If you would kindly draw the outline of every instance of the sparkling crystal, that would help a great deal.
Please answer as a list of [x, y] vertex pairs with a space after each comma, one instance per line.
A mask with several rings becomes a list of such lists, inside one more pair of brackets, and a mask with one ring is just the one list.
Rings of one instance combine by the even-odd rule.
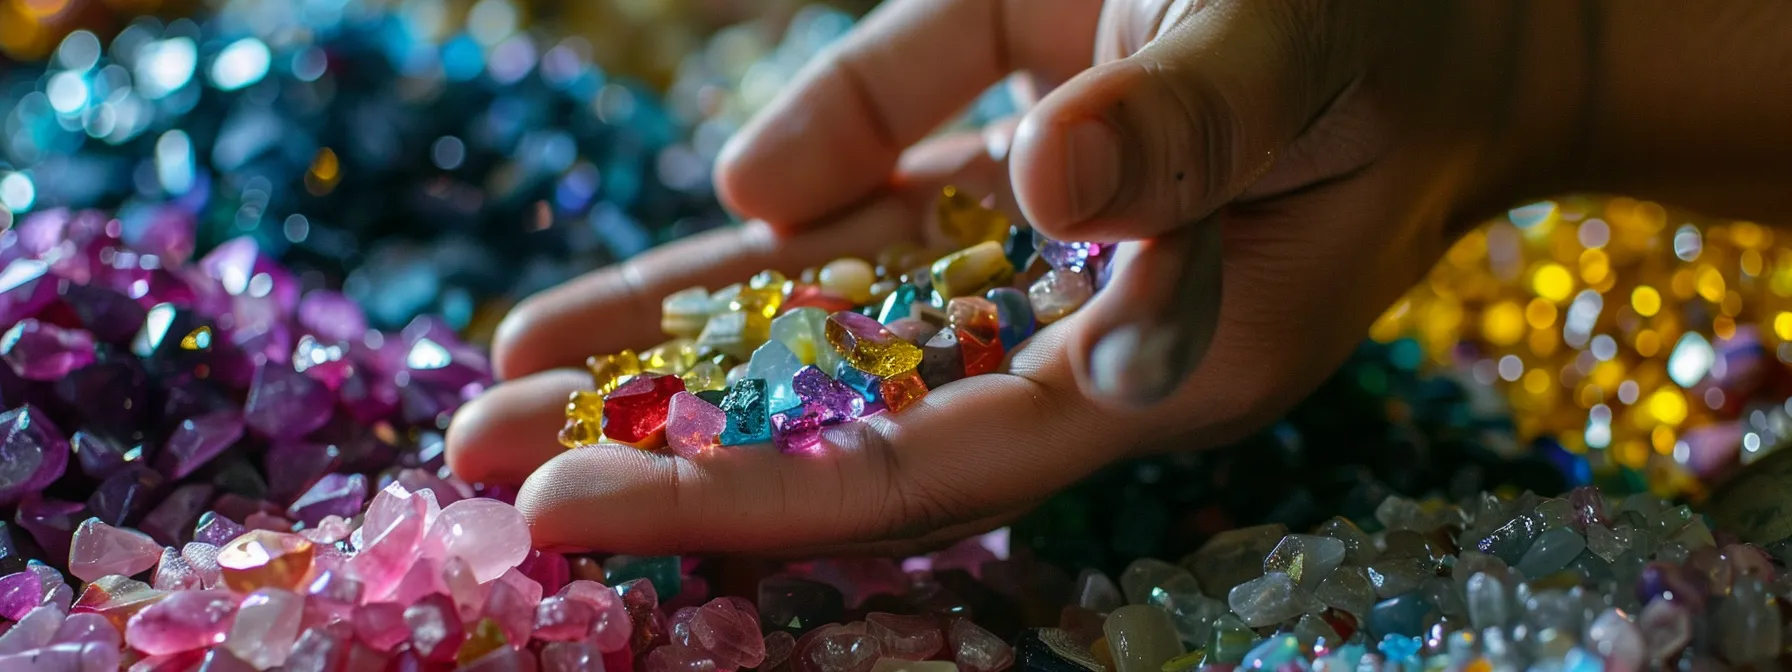
[[224, 644], [233, 654], [256, 669], [268, 669], [283, 664], [300, 633], [301, 618], [304, 610], [304, 599], [294, 593], [273, 588], [261, 588], [242, 599]]
[[779, 411], [793, 407], [799, 404], [793, 385], [794, 376], [804, 367], [803, 361], [782, 342], [773, 340], [754, 351], [746, 373], [749, 379], [759, 379], [768, 382], [768, 407]]
[[206, 588], [204, 578], [182, 555], [180, 551], [172, 547], [163, 549], [157, 565], [153, 583], [154, 589], [167, 591], [182, 590], [197, 590]]
[[920, 362], [922, 353], [919, 348], [895, 335], [874, 319], [857, 313], [840, 312], [829, 316], [825, 330], [826, 340], [851, 365], [872, 375], [887, 378], [915, 368]]
[[93, 335], [82, 329], [66, 329], [34, 319], [25, 319], [0, 336], [0, 356], [20, 378], [28, 380], [53, 381], [95, 361], [95, 345]]
[[721, 409], [687, 392], [681, 392], [674, 395], [670, 404], [667, 434], [668, 444], [675, 453], [687, 457], [692, 457], [718, 445], [719, 436], [727, 426], [726, 415]]
[[676, 376], [643, 374], [629, 380], [606, 397], [604, 403], [603, 432], [606, 437], [619, 442], [646, 447], [650, 447], [662, 440], [672, 396], [683, 391], [683, 381]]
[[711, 306], [708, 293], [703, 287], [692, 287], [669, 295], [662, 302], [662, 329], [670, 335], [688, 338], [695, 338], [700, 335], [711, 314]]
[[770, 417], [768, 383], [762, 379], [746, 378], [731, 385], [720, 406], [727, 418], [727, 424], [720, 437], [720, 443], [724, 446], [746, 445], [771, 442], [772, 436]]
[[42, 412], [27, 404], [0, 414], [0, 506], [18, 501], [28, 493], [41, 492], [64, 473], [68, 462], [69, 444], [60, 430], [56, 428]]
[[186, 477], [216, 457], [242, 437], [244, 432], [244, 424], [241, 414], [232, 410], [223, 410], [187, 419], [178, 425], [168, 439], [158, 460], [158, 469], [177, 479]]
[[296, 590], [312, 568], [315, 550], [313, 543], [298, 535], [253, 529], [220, 548], [217, 558], [224, 584], [232, 590], [247, 593], [266, 587], [288, 590]]
[[1322, 604], [1297, 586], [1289, 575], [1282, 573], [1270, 573], [1231, 588], [1228, 598], [1229, 605], [1248, 626], [1263, 627], [1293, 619], [1303, 614], [1314, 613], [1324, 608]]
[[1346, 554], [1346, 548], [1343, 542], [1330, 537], [1299, 534], [1292, 534], [1284, 537], [1264, 559], [1263, 571], [1267, 574], [1278, 572], [1286, 574], [1299, 585], [1308, 590], [1315, 588], [1342, 563]]
[[160, 559], [161, 547], [149, 536], [133, 530], [116, 528], [94, 519], [87, 519], [77, 530], [73, 539], [69, 562], [70, 572], [84, 581], [93, 582], [104, 576], [113, 575], [131, 576], [149, 569]]
[[178, 591], [132, 616], [125, 630], [125, 640], [133, 648], [150, 655], [166, 655], [208, 647], [223, 642], [231, 629], [238, 609], [238, 599], [227, 591], [208, 590], [204, 591]]
[[304, 436], [328, 423], [334, 406], [334, 397], [326, 386], [312, 377], [294, 370], [291, 366], [268, 361], [256, 368], [243, 415], [244, 423], [257, 434], [270, 439], [295, 439]]

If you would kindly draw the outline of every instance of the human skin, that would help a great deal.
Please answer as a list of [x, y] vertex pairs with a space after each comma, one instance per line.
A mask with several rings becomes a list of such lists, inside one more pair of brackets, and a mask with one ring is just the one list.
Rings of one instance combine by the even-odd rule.
[[[539, 545], [634, 553], [733, 552], [784, 555], [914, 551], [999, 525], [1106, 463], [1140, 454], [1207, 447], [1238, 438], [1277, 417], [1332, 372], [1382, 310], [1422, 275], [1461, 231], [1513, 204], [1570, 191], [1625, 192], [1733, 217], [1792, 222], [1792, 41], [1792, 3], [1738, 0], [1693, 8], [1664, 0], [1511, 1], [1262, 0], [891, 0], [816, 64], [729, 144], [717, 172], [718, 192], [748, 223], [681, 241], [527, 299], [501, 325], [493, 355], [502, 383], [460, 411], [448, 433], [449, 464], [468, 481], [524, 482], [517, 500]], [[587, 355], [659, 343], [659, 299], [688, 286], [720, 287], [768, 267], [788, 272], [930, 236], [924, 215], [943, 184], [989, 195], [1053, 238], [1121, 242], [1113, 280], [1091, 304], [1015, 349], [1004, 372], [942, 385], [910, 409], [825, 430], [823, 455], [797, 458], [766, 449], [723, 449], [691, 459], [609, 445], [564, 451], [555, 440], [568, 392], [590, 384], [579, 365]], [[990, 83], [1017, 71], [1044, 94], [1022, 118], [971, 134], [928, 136]]]

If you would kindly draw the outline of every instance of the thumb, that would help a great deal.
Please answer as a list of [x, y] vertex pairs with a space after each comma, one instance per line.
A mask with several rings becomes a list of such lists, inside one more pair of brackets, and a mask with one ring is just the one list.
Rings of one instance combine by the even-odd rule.
[[1154, 38], [1134, 55], [1089, 69], [1049, 94], [1022, 122], [1011, 150], [1010, 172], [1017, 201], [1031, 224], [1057, 239], [1109, 241], [1148, 238], [1199, 219], [1235, 197], [1269, 170], [1292, 140], [1355, 78], [1360, 58], [1347, 25], [1357, 3], [1325, 3], [1296, 0], [1221, 1], [1204, 3], [1176, 2], [1176, 7], [1201, 7], [1165, 17]]

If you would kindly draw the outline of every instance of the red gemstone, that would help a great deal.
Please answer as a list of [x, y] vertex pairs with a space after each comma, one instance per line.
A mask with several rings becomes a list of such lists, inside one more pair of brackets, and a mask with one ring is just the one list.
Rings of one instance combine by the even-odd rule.
[[605, 398], [602, 425], [604, 435], [611, 440], [649, 448], [662, 439], [668, 418], [671, 399], [676, 393], [685, 391], [684, 381], [679, 376], [643, 374], [635, 377], [612, 392]]
[[958, 329], [957, 334], [964, 361], [965, 376], [974, 376], [992, 372], [999, 367], [1005, 354], [1002, 344], [999, 339], [982, 340], [965, 329]]

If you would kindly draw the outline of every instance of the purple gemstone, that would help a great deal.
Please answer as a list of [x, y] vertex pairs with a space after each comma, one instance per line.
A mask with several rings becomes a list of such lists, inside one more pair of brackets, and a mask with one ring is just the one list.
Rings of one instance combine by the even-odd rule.
[[409, 424], [446, 428], [446, 422], [450, 414], [459, 407], [463, 400], [461, 395], [457, 389], [442, 387], [413, 378], [409, 384], [399, 389], [403, 421]]
[[22, 378], [30, 380], [59, 380], [74, 370], [92, 363], [95, 358], [95, 344], [92, 334], [84, 330], [63, 328], [33, 319], [26, 319], [16, 324], [0, 338], [0, 357]]
[[156, 374], [166, 376], [182, 375], [211, 380], [230, 387], [242, 387], [248, 384], [254, 371], [250, 358], [233, 344], [198, 312], [169, 303], [151, 307], [143, 328], [134, 338], [131, 346], [132, 352], [145, 361], [146, 368]]
[[362, 369], [358, 368], [343, 380], [338, 390], [338, 394], [343, 406], [351, 417], [363, 424], [370, 424], [391, 417], [401, 405], [400, 391], [389, 374], [384, 374], [372, 368]]
[[199, 517], [194, 533], [194, 541], [221, 547], [245, 533], [247, 529], [216, 511], [207, 511]]
[[1574, 526], [1583, 532], [1591, 525], [1610, 526], [1606, 511], [1606, 504], [1603, 496], [1598, 489], [1591, 486], [1584, 486], [1571, 491], [1566, 497], [1572, 508]]
[[28, 493], [40, 492], [63, 474], [67, 466], [70, 445], [59, 429], [54, 426], [44, 414], [31, 405], [25, 405], [0, 414], [0, 505], [14, 503]]
[[134, 465], [119, 471], [101, 482], [85, 503], [90, 514], [110, 526], [119, 527], [134, 525], [153, 503], [154, 496], [166, 481], [161, 474], [143, 465]]
[[770, 419], [773, 430], [773, 443], [782, 453], [809, 453], [817, 449], [820, 441], [820, 430], [827, 425], [822, 419], [830, 413], [816, 404], [806, 404], [774, 415]]
[[230, 240], [220, 245], [199, 261], [198, 268], [221, 285], [231, 296], [272, 297], [283, 312], [290, 312], [297, 307], [299, 288], [297, 280], [270, 257], [262, 253], [254, 239], [246, 236]]
[[343, 382], [356, 371], [347, 354], [347, 348], [339, 343], [332, 343], [320, 340], [310, 334], [301, 337], [292, 354], [291, 361], [294, 369], [321, 382], [332, 391], [342, 387]]
[[95, 363], [77, 370], [55, 383], [54, 391], [58, 400], [67, 408], [73, 409], [86, 429], [129, 440], [138, 440], [149, 427], [151, 414], [151, 381], [139, 361], [127, 355], [117, 353], [110, 356], [103, 356]]
[[20, 501], [14, 521], [30, 535], [44, 551], [48, 559], [65, 562], [68, 557], [73, 533], [80, 523], [86, 519], [85, 507], [82, 503], [42, 498], [34, 493]]
[[805, 366], [795, 374], [792, 384], [793, 389], [805, 407], [814, 407], [822, 424], [832, 424], [856, 418], [864, 411], [864, 397], [854, 390], [828, 376], [815, 366]]
[[457, 389], [472, 383], [491, 379], [490, 362], [475, 349], [464, 344], [440, 317], [420, 316], [407, 325], [401, 335], [406, 346], [403, 364], [413, 379], [424, 380]]
[[257, 367], [244, 411], [244, 422], [258, 434], [276, 440], [300, 438], [321, 427], [329, 420], [334, 404], [333, 396], [324, 384], [283, 364], [269, 362]]
[[290, 502], [339, 465], [340, 452], [336, 445], [299, 441], [276, 441], [264, 456], [264, 471], [267, 475], [269, 497], [275, 501]]
[[37, 574], [27, 569], [0, 578], [0, 619], [16, 621], [41, 603], [43, 595], [43, 586]]
[[327, 516], [333, 515], [350, 518], [358, 514], [367, 496], [367, 479], [361, 474], [341, 474], [333, 473], [325, 476], [295, 501], [288, 509], [288, 516], [302, 521], [309, 526], [313, 526]]
[[71, 450], [75, 455], [84, 474], [96, 479], [103, 479], [115, 473], [127, 464], [145, 462], [144, 443], [128, 447], [118, 442], [100, 435], [78, 430], [70, 439]]
[[175, 479], [185, 478], [243, 437], [244, 423], [241, 414], [231, 410], [223, 410], [187, 419], [177, 426], [167, 441], [157, 462], [159, 467]]
[[84, 327], [100, 341], [119, 346], [128, 346], [134, 336], [142, 327], [147, 316], [147, 309], [122, 293], [99, 287], [69, 283], [61, 287], [62, 302], [70, 308]]
[[138, 528], [165, 546], [181, 546], [186, 540], [186, 535], [210, 503], [214, 494], [213, 486], [201, 483], [191, 483], [177, 488], [168, 495], [143, 518]]
[[293, 348], [293, 334], [274, 302], [267, 298], [239, 297], [234, 297], [230, 318], [229, 340], [254, 362], [267, 362], [288, 363]]
[[367, 321], [359, 305], [341, 293], [327, 290], [314, 290], [304, 295], [298, 307], [298, 322], [302, 328], [324, 341], [333, 343], [344, 342], [360, 339], [367, 330]]
[[0, 324], [12, 324], [36, 315], [55, 301], [57, 280], [49, 274], [50, 267], [42, 261], [31, 259], [19, 259], [13, 261], [0, 271]]

